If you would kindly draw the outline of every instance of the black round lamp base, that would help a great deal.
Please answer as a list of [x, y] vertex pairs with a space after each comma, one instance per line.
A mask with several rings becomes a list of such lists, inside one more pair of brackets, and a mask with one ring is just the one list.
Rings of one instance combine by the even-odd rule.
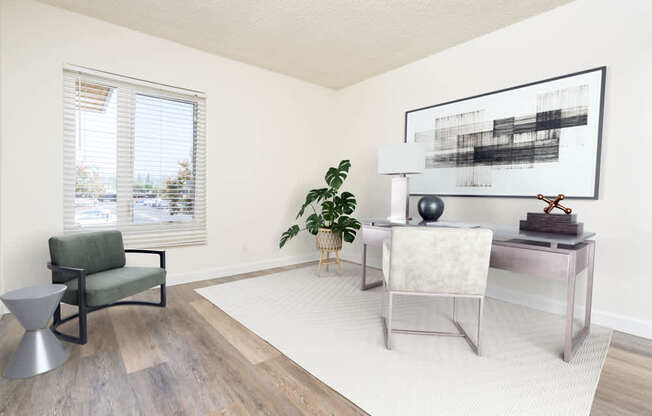
[[423, 222], [433, 222], [437, 221], [444, 211], [444, 203], [442, 199], [437, 196], [433, 195], [429, 195], [421, 198], [418, 202], [418, 211], [419, 215], [423, 218]]

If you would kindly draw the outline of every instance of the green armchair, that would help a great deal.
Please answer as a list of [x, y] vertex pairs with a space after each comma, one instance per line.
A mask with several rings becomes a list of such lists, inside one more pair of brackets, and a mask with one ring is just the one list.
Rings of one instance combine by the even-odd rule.
[[[78, 313], [61, 319], [60, 303], [56, 308], [51, 328], [57, 337], [66, 341], [85, 345], [87, 341], [87, 314], [93, 311], [116, 305], [143, 305], [165, 307], [166, 303], [165, 283], [166, 279], [165, 251], [134, 249], [124, 249], [122, 234], [118, 231], [99, 231], [49, 238], [50, 261], [47, 266], [52, 272], [52, 282], [65, 284], [67, 288], [61, 301], [65, 303], [78, 306]], [[126, 266], [126, 253], [137, 253], [154, 254], [159, 255], [160, 267], [136, 267]], [[160, 286], [160, 302], [118, 301], [156, 286]], [[57, 331], [58, 326], [75, 318], [79, 318], [79, 338]]]

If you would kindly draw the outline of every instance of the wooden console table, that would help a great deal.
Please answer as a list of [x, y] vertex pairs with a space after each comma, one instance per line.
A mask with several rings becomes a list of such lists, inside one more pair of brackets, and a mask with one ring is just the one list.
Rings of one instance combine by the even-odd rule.
[[[589, 239], [594, 237], [596, 233], [586, 232], [577, 236], [520, 231], [515, 227], [479, 224], [473, 226], [489, 229], [494, 233], [489, 267], [520, 273], [531, 276], [564, 281], [567, 285], [567, 293], [565, 339], [563, 354], [564, 361], [569, 362], [590, 332], [595, 246], [595, 241]], [[386, 220], [362, 220], [363, 251], [362, 256], [362, 273], [361, 290], [365, 290], [381, 285], [382, 281], [366, 283], [366, 258], [367, 246], [382, 246], [383, 240], [391, 237], [391, 227], [399, 226], [470, 227], [470, 224], [451, 222], [438, 222], [424, 225], [415, 220], [404, 224], [391, 223]], [[573, 327], [576, 285], [576, 276], [587, 269], [587, 283], [584, 326], [577, 334], [573, 334]]]

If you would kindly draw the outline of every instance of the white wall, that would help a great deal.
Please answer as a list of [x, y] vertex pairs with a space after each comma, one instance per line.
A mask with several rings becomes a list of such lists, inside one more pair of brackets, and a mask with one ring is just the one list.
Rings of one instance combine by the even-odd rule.
[[[281, 252], [277, 247], [278, 236], [291, 222], [306, 189], [321, 182], [324, 168], [342, 158], [350, 158], [354, 166], [346, 186], [359, 197], [358, 217], [383, 217], [389, 210], [389, 178], [376, 175], [376, 150], [381, 145], [403, 141], [404, 112], [411, 109], [603, 65], [608, 67], [607, 75], [600, 201], [569, 201], [588, 229], [598, 232], [594, 303], [596, 321], [652, 338], [652, 280], [645, 260], [652, 247], [652, 224], [646, 217], [652, 201], [646, 186], [652, 135], [648, 126], [652, 109], [649, 88], [652, 60], [650, 52], [652, 5], [647, 1], [580, 0], [337, 92], [29, 0], [1, 0], [0, 15], [0, 248], [0, 291], [50, 280], [44, 266], [48, 258], [47, 238], [62, 231], [62, 136], [61, 69], [65, 62], [206, 92], [208, 97], [208, 246], [169, 250], [171, 280], [196, 279], [309, 259], [315, 253], [309, 237], [293, 242]], [[541, 208], [535, 199], [446, 198], [446, 219], [514, 224], [527, 212]], [[565, 291], [563, 285], [492, 270], [489, 293], [549, 310], [561, 307]], [[359, 260], [360, 243], [345, 249], [346, 258]], [[380, 264], [378, 251], [370, 253], [372, 263]]]
[[[652, 206], [649, 190], [649, 170], [652, 147], [650, 76], [652, 72], [652, 2], [641, 0], [618, 2], [610, 0], [580, 0], [362, 82], [337, 93], [336, 100], [339, 134], [346, 145], [340, 148], [342, 155], [350, 155], [353, 163], [361, 172], [352, 177], [350, 185], [360, 202], [359, 217], [384, 217], [389, 211], [389, 178], [376, 175], [376, 151], [379, 146], [403, 141], [404, 111], [600, 66], [607, 65], [606, 97], [599, 201], [568, 201], [588, 230], [597, 231], [597, 252], [594, 297], [595, 321], [632, 331], [652, 338], [652, 282], [649, 258], [652, 252], [652, 224], [648, 214]], [[540, 211], [542, 205], [535, 200], [490, 198], [457, 198], [447, 197], [444, 219], [517, 225], [527, 211]], [[565, 299], [565, 287], [552, 281], [536, 280], [505, 272], [491, 271], [489, 293], [549, 309], [557, 309]], [[345, 252], [347, 259], [360, 259], [360, 243]], [[380, 252], [376, 250], [369, 256], [378, 265]], [[418, 198], [412, 198], [411, 205], [415, 208]]]
[[307, 238], [291, 243], [280, 252], [277, 239], [293, 218], [303, 197], [303, 190], [322, 178], [324, 166], [334, 163], [322, 150], [322, 144], [330, 139], [331, 114], [333, 91], [268, 71], [219, 57], [114, 25], [29, 0], [2, 0], [0, 26], [2, 103], [12, 103], [2, 107], [2, 142], [0, 148], [0, 250], [2, 254], [0, 270], [5, 290], [50, 281], [45, 265], [49, 258], [47, 238], [63, 231], [62, 174], [62, 66], [69, 63], [176, 86], [205, 91], [207, 95], [207, 163], [208, 245], [168, 250], [169, 280], [203, 278], [304, 260], [314, 257], [314, 245]]
[[[0, 163], [2, 159], [2, 136], [4, 125], [2, 98], [2, 93], [3, 89], [2, 84], [2, 78], [0, 75]], [[3, 258], [2, 244], [1, 221], [0, 222], [0, 293], [5, 293], [2, 269], [2, 256]], [[3, 9], [0, 3], [0, 70], [1, 72], [3, 57], [2, 59], [3, 39], [3, 31], [1, 30], [3, 18]], [[2, 182], [0, 179], [0, 220], [2, 217]], [[5, 312], [5, 306], [0, 301], [0, 316]], [[0, 172], [1, 170], [1, 163], [0, 165]]]

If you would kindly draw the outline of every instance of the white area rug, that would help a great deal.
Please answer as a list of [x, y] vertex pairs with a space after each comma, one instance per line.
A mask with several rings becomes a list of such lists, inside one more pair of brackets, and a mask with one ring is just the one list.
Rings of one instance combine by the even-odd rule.
[[[611, 330], [594, 326], [591, 333], [571, 363], [561, 361], [564, 325], [562, 317], [487, 298], [484, 317], [483, 338], [484, 357], [475, 356], [463, 338], [440, 337], [394, 334], [392, 351], [385, 350], [380, 312], [381, 288], [360, 292], [360, 266], [343, 263], [343, 277], [330, 272], [317, 277], [315, 266], [198, 289], [199, 293], [328, 385], [372, 415], [588, 415], [611, 338]], [[450, 320], [451, 302], [445, 299], [416, 299], [412, 297], [399, 297], [395, 306], [396, 327], [401, 328], [456, 331]], [[459, 319], [470, 334], [475, 334], [475, 308], [471, 300], [458, 300]], [[370, 270], [372, 278], [380, 272]]]

